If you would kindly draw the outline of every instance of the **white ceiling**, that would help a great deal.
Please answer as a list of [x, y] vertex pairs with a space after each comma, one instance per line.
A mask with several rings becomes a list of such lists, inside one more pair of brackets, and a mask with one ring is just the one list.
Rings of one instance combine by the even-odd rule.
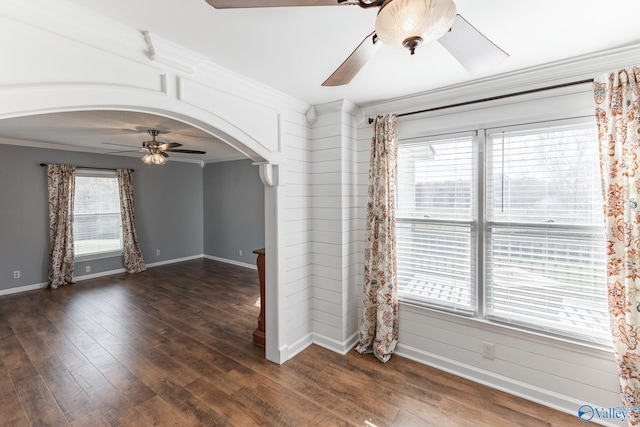
[[205, 151], [205, 154], [168, 153], [171, 160], [211, 162], [244, 159], [244, 155], [225, 143], [218, 140], [209, 134], [184, 123], [169, 118], [138, 112], [104, 110], [106, 111], [83, 111], [46, 114], [0, 120], [0, 137], [10, 142], [18, 142], [22, 144], [46, 148], [93, 152], [105, 154], [140, 157], [146, 151], [142, 149], [142, 142], [152, 140], [148, 130], [152, 128], [161, 132], [155, 140], [163, 142], [178, 142], [184, 145], [180, 149]]
[[[202, 0], [68, 0], [73, 3], [141, 31], [149, 31], [205, 56], [215, 63], [313, 105], [343, 99], [364, 105], [540, 65], [637, 43], [640, 39], [637, 21], [640, 14], [640, 1], [636, 0], [456, 0], [457, 12], [511, 56], [507, 60], [490, 70], [474, 75], [468, 73], [436, 42], [418, 48], [413, 57], [405, 50], [383, 45], [348, 86], [322, 87], [322, 83], [373, 29], [377, 10], [351, 6], [302, 7], [216, 10]], [[124, 144], [136, 148], [148, 138], [147, 127], [171, 132], [160, 135], [159, 140], [180, 142], [188, 149], [207, 150], [207, 155], [189, 157], [205, 161], [238, 158], [238, 152], [225, 146], [216, 149], [207, 134], [170, 119], [135, 113], [109, 112], [77, 112], [53, 116], [9, 119], [0, 126], [0, 137], [81, 146], [91, 145], [102, 149], [110, 143]], [[604, 19], [606, 15], [614, 13], [616, 18]]]
[[[383, 46], [347, 87], [321, 87], [321, 83], [337, 68], [366, 36], [373, 31], [377, 9], [363, 9], [357, 6], [332, 6], [243, 9], [215, 9], [202, 0], [70, 0], [78, 5], [91, 9], [141, 31], [150, 31], [207, 57], [217, 64], [291, 95], [312, 105], [346, 98], [358, 105], [425, 91], [466, 81], [613, 48], [639, 41], [638, 20], [640, 13], [640, 0], [455, 0], [459, 14], [511, 56], [498, 66], [481, 74], [469, 75], [437, 42], [420, 47], [412, 57], [405, 49]], [[614, 19], [604, 19], [605, 14], [614, 14]]]

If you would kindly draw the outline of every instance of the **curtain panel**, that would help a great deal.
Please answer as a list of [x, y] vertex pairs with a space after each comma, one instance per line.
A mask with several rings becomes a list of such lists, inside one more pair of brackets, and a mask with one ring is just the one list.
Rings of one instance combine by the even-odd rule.
[[75, 166], [53, 164], [47, 166], [50, 247], [48, 275], [48, 287], [54, 289], [64, 285], [73, 284], [74, 262], [74, 246], [73, 223], [75, 183]]
[[364, 306], [362, 322], [359, 332], [360, 340], [355, 350], [361, 353], [373, 353], [381, 362], [388, 362], [398, 341], [398, 307], [397, 286], [395, 220], [395, 204], [397, 180], [397, 148], [396, 144], [397, 114], [376, 117], [374, 127], [374, 136], [371, 142], [367, 214], [366, 225], [364, 272]]
[[[640, 200], [640, 176], [638, 155], [640, 147], [640, 112], [639, 99], [640, 67], [632, 67], [619, 70], [594, 79], [594, 94], [600, 149], [602, 188], [604, 204], [605, 230], [608, 251], [607, 282], [609, 311], [615, 358], [618, 366], [621, 396], [624, 405], [629, 408], [640, 408], [640, 349], [639, 344], [640, 322], [640, 210], [638, 204]], [[630, 410], [628, 415], [629, 425], [640, 425], [640, 413], [636, 410]]]
[[117, 174], [120, 197], [122, 223], [124, 264], [125, 268], [128, 273], [138, 273], [146, 270], [146, 266], [140, 249], [135, 228], [135, 222], [132, 177], [132, 171], [127, 169], [118, 169]]

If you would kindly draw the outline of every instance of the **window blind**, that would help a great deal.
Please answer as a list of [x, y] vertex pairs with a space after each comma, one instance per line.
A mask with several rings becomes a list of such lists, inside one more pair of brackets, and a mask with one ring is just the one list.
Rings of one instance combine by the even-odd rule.
[[599, 169], [598, 142], [595, 127], [589, 123], [548, 128], [490, 133], [487, 146], [487, 180], [486, 313], [487, 318], [525, 326], [534, 329], [603, 343], [610, 339], [606, 301], [605, 249]]
[[458, 312], [472, 313], [475, 305], [474, 278], [475, 237], [474, 224], [475, 197], [473, 136], [468, 135], [407, 142], [400, 144], [398, 150], [398, 198], [396, 236], [399, 296], [405, 300], [439, 307]]
[[117, 178], [113, 172], [107, 173], [93, 173], [89, 171], [76, 172], [75, 187], [74, 212], [74, 249], [76, 257], [90, 256], [103, 253], [116, 252], [123, 250], [120, 204]]

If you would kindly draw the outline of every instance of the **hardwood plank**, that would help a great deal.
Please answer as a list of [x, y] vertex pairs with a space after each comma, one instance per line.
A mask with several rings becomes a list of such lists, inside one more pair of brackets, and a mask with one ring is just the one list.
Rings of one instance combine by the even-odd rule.
[[16, 390], [23, 408], [28, 418], [31, 425], [54, 426], [62, 426], [69, 425], [68, 421], [41, 377], [36, 376], [20, 381], [15, 384]]
[[72, 421], [71, 424], [74, 427], [108, 427], [112, 425], [102, 414], [100, 410], [97, 409], [92, 412], [82, 417]]
[[25, 412], [24, 412], [19, 398], [7, 371], [2, 364], [2, 360], [0, 357], [0, 426], [12, 426], [10, 427], [26, 426], [30, 425]]
[[251, 408], [244, 407], [241, 403], [235, 400], [218, 388], [215, 384], [208, 381], [203, 378], [199, 378], [185, 387], [192, 393], [192, 394], [202, 401], [219, 414], [232, 425], [238, 426], [251, 425], [256, 424], [260, 417], [253, 412]]
[[112, 425], [124, 426], [131, 425], [147, 425], [151, 422], [135, 409], [128, 400], [124, 398], [98, 370], [92, 365], [86, 365], [72, 372], [73, 375], [98, 408], [102, 416]]
[[264, 360], [264, 350], [252, 344], [252, 333], [257, 323], [259, 289], [257, 271], [203, 259], [152, 268], [136, 275], [120, 274], [88, 280], [54, 290], [40, 290], [0, 297], [0, 424], [11, 425], [136, 426], [140, 425], [219, 426], [271, 425], [276, 426], [336, 425], [383, 426], [569, 426], [584, 425], [576, 416], [562, 413], [397, 356], [384, 365], [370, 355], [361, 355], [353, 351], [343, 356], [313, 345], [282, 366]]
[[184, 427], [200, 425], [196, 417], [190, 414], [186, 415], [178, 412], [168, 403], [159, 396], [157, 395], [152, 398], [137, 406], [136, 409], [147, 417], [151, 421], [152, 425], [167, 425]]

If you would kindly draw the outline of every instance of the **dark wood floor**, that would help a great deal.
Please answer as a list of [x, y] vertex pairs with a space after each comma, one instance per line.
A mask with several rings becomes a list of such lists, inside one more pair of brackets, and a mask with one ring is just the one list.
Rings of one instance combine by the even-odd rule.
[[564, 414], [396, 356], [383, 365], [372, 356], [351, 352], [345, 357], [313, 345], [282, 366], [266, 361], [262, 349], [251, 344], [258, 313], [258, 281], [256, 271], [203, 259], [154, 268], [136, 275], [118, 275], [84, 281], [55, 290], [41, 290], [0, 297], [0, 424], [10, 426], [194, 426], [223, 425], [324, 426], [344, 425], [365, 426], [555, 426], [584, 425], [576, 416]]

